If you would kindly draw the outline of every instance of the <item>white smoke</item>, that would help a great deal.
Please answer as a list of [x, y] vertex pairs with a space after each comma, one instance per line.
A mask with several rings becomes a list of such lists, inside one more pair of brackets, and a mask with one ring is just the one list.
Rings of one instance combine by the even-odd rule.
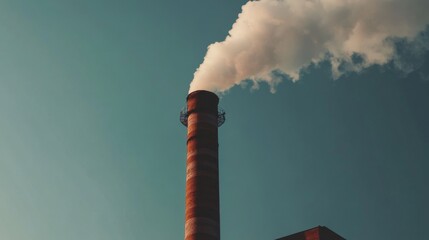
[[[287, 75], [294, 81], [298, 80], [300, 71], [311, 64], [316, 64], [322, 61], [331, 61], [333, 78], [339, 77], [344, 71], [357, 71], [374, 64], [384, 64], [395, 59], [395, 48], [393, 39], [400, 38], [413, 41], [417, 34], [424, 30], [429, 21], [429, 0], [261, 0], [248, 2], [242, 7], [242, 11], [223, 42], [217, 42], [210, 45], [203, 62], [194, 74], [194, 78], [190, 86], [190, 92], [197, 90], [206, 90], [221, 93], [246, 80], [251, 80], [256, 84], [263, 81], [269, 83], [273, 92], [275, 86], [280, 80], [272, 73], [277, 70]], [[363, 60], [355, 62], [352, 57], [357, 55]]]

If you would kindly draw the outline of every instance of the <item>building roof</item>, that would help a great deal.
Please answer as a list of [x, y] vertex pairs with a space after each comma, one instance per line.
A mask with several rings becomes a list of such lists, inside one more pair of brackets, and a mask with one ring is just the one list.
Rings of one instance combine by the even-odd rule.
[[287, 236], [280, 238], [276, 239], [279, 240], [344, 240], [346, 239], [342, 237], [328, 228], [324, 226], [318, 226], [313, 228]]

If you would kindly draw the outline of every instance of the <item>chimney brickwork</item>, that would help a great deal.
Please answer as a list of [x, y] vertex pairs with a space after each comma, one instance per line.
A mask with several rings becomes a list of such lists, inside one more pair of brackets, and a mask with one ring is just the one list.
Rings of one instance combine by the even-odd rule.
[[219, 189], [218, 156], [218, 104], [219, 100], [216, 94], [206, 91], [196, 91], [189, 94], [187, 98], [187, 153], [186, 176], [186, 196], [185, 219], [185, 240], [220, 240]]

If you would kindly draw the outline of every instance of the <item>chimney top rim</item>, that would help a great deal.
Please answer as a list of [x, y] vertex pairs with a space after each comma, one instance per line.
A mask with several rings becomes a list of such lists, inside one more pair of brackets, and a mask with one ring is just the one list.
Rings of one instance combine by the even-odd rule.
[[191, 97], [198, 94], [206, 94], [215, 96], [218, 100], [219, 98], [219, 96], [214, 92], [206, 90], [195, 90], [197, 91], [193, 91], [188, 94], [186, 99], [188, 100]]

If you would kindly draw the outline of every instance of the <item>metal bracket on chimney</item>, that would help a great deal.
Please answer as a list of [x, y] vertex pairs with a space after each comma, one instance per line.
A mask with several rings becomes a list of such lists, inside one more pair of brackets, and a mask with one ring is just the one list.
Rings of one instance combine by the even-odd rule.
[[[187, 127], [188, 125], [188, 119], [189, 115], [187, 109], [187, 107], [185, 107], [181, 110], [180, 115], [180, 121], [183, 125]], [[217, 126], [219, 127], [224, 124], [226, 117], [225, 119], [225, 114], [226, 114], [224, 110], [220, 108], [218, 108], [217, 122]]]

